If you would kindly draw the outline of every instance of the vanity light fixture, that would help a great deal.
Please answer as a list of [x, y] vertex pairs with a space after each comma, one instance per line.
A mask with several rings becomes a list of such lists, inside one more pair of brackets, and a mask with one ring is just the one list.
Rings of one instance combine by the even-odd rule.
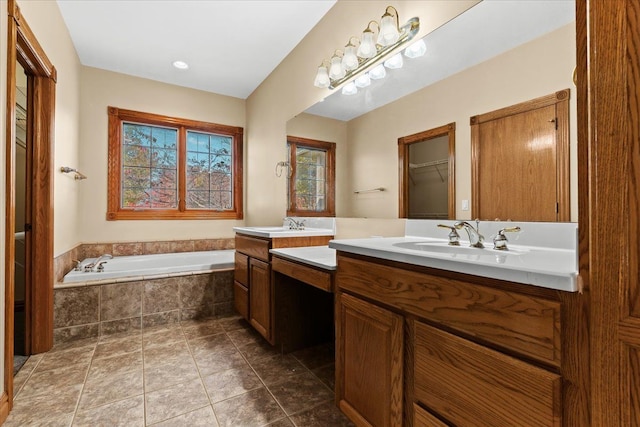
[[[396, 9], [388, 5], [379, 23], [373, 20], [369, 22], [360, 39], [354, 36], [350, 38], [344, 50], [336, 50], [329, 61], [324, 60], [318, 68], [314, 83], [315, 87], [334, 89], [349, 80], [354, 79], [359, 73], [371, 69], [369, 75], [370, 79], [381, 79], [387, 74], [382, 63], [390, 69], [402, 67], [402, 58], [400, 54], [389, 59], [387, 57], [412, 40], [418, 32], [420, 26], [418, 17], [412, 18], [401, 27], [399, 25], [399, 17]], [[421, 51], [417, 49], [418, 54], [404, 52], [409, 59], [424, 54], [426, 47]], [[362, 80], [347, 91], [349, 94], [362, 85], [367, 80]], [[378, 69], [374, 73], [374, 65]], [[383, 67], [381, 71], [378, 67]]]
[[358, 88], [356, 86], [355, 82], [352, 81], [343, 86], [342, 90], [342, 94], [345, 95], [353, 95], [357, 93], [358, 92]]

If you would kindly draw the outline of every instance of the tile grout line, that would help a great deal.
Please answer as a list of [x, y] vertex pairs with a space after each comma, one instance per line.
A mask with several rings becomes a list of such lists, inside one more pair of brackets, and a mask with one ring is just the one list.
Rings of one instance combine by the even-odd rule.
[[80, 393], [79, 393], [73, 414], [69, 426], [71, 427], [75, 421], [77, 414], [79, 410], [79, 406], [89, 375], [90, 371], [94, 361], [95, 352], [99, 341], [99, 336], [94, 345], [92, 352], [91, 357], [84, 380], [80, 389]]

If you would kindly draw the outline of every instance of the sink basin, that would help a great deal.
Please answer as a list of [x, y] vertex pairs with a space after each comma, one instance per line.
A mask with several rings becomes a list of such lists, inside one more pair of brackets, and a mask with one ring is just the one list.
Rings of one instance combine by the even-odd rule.
[[258, 226], [256, 227], [233, 227], [234, 231], [244, 234], [260, 237], [274, 238], [281, 237], [294, 237], [317, 236], [333, 236], [333, 229], [315, 228], [310, 228], [308, 227], [303, 230], [293, 230], [288, 227], [282, 226]]
[[400, 248], [428, 252], [442, 254], [448, 254], [454, 257], [463, 256], [468, 258], [495, 257], [502, 258], [508, 256], [518, 256], [528, 252], [520, 249], [511, 249], [504, 251], [495, 250], [490, 247], [478, 248], [467, 246], [463, 243], [459, 246], [452, 246], [445, 242], [400, 242], [392, 245]]

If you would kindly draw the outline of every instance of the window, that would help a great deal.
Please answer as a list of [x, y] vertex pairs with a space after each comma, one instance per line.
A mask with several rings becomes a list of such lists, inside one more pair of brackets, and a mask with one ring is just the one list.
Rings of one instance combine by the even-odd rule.
[[322, 216], [335, 216], [335, 143], [326, 142], [290, 136], [287, 138], [289, 154], [289, 162], [291, 169], [288, 190], [288, 204], [287, 215]]
[[242, 156], [243, 128], [176, 118], [109, 107], [108, 202], [107, 220], [152, 219], [242, 219]]

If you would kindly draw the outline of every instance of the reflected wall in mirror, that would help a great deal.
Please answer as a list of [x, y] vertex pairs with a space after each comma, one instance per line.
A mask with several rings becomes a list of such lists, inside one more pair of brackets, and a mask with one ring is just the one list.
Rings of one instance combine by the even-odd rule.
[[399, 167], [399, 214], [400, 218], [419, 219], [455, 219], [455, 122], [450, 124], [415, 134], [399, 138], [398, 143]]
[[[469, 118], [478, 114], [531, 100], [573, 85], [572, 76], [576, 63], [575, 4], [574, 0], [540, 1], [505, 1], [482, 1], [424, 37], [428, 52], [418, 60], [407, 61], [401, 70], [388, 70], [386, 78], [375, 82], [351, 96], [342, 95], [340, 89], [287, 123], [287, 134], [337, 142], [336, 163], [336, 215], [342, 217], [397, 218], [401, 216], [399, 202], [401, 197], [397, 159], [399, 138], [450, 123], [457, 123], [455, 139], [455, 218], [472, 219], [473, 203], [470, 210], [462, 210], [462, 200], [472, 200], [472, 185], [471, 130]], [[570, 184], [570, 219], [577, 222], [577, 133], [576, 98], [569, 99], [570, 170], [569, 177], [564, 177]], [[306, 125], [316, 120], [315, 134], [305, 134], [296, 123], [305, 115]], [[354, 194], [354, 190], [368, 189], [382, 187], [386, 191], [367, 194]], [[331, 129], [339, 133], [337, 138], [327, 135]], [[289, 130], [294, 124], [300, 132]]]

